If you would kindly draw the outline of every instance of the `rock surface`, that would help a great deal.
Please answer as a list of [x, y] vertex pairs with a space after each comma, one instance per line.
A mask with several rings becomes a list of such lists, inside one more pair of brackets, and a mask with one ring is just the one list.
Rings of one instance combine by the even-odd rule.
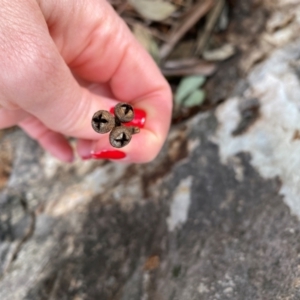
[[1, 194], [1, 255], [2, 277], [0, 281], [0, 299], [157, 299], [288, 299], [299, 299], [300, 291], [299, 256], [300, 223], [290, 212], [279, 193], [281, 186], [279, 178], [263, 179], [250, 163], [250, 155], [238, 154], [226, 165], [221, 162], [218, 147], [213, 141], [216, 137], [217, 120], [212, 113], [197, 116], [192, 120], [174, 129], [160, 157], [151, 164], [143, 166], [121, 166], [110, 163], [78, 163], [72, 166], [61, 165], [46, 155], [42, 155], [37, 145], [19, 132], [15, 132], [16, 159], [8, 186]]
[[[289, 21], [280, 37], [278, 31], [284, 19], [279, 13], [268, 26], [269, 38], [281, 39], [276, 50], [236, 85], [233, 95], [214, 111], [200, 114], [185, 122], [173, 127], [163, 150], [155, 161], [146, 165], [122, 165], [106, 162], [76, 162], [71, 165], [64, 165], [47, 155], [31, 140], [18, 130], [1, 135], [0, 206], [0, 300], [65, 300], [107, 300], [185, 300], [202, 299], [207, 300], [300, 299], [300, 195], [299, 184], [300, 94], [299, 71], [300, 41], [289, 42], [294, 35], [286, 32], [287, 25], [294, 33], [299, 23]], [[287, 4], [292, 13], [296, 1]], [[276, 36], [271, 32], [276, 28]]]

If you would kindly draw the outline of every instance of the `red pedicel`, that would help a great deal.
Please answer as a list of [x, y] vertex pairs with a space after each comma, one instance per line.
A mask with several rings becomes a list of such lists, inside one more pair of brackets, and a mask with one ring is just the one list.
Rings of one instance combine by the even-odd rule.
[[93, 153], [92, 152], [91, 158], [96, 159], [122, 159], [126, 157], [126, 154], [124, 152], [117, 150], [102, 150], [104, 151]]
[[[132, 121], [125, 123], [121, 123], [125, 126], [136, 126], [140, 128], [143, 128], [146, 120], [146, 114], [144, 110], [138, 109], [134, 109], [134, 119]], [[114, 114], [114, 108], [113, 106], [110, 110], [110, 113]]]

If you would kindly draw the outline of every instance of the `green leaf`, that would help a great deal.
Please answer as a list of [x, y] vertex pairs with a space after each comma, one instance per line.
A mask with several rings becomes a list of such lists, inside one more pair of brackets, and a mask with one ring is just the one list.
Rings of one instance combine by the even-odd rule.
[[156, 21], [162, 21], [169, 17], [176, 9], [176, 6], [172, 5], [171, 3], [158, 0], [150, 1], [152, 0], [129, 0], [129, 3], [134, 7], [136, 11], [142, 15], [145, 18], [149, 20]]
[[184, 101], [182, 105], [186, 107], [190, 107], [197, 106], [201, 105], [204, 101], [206, 96], [205, 91], [201, 90], [202, 89], [197, 89]]
[[175, 96], [175, 103], [179, 105], [183, 103], [186, 97], [187, 97], [204, 84], [205, 80], [206, 80], [204, 76], [198, 75], [200, 76], [195, 75], [197, 76], [189, 76], [182, 79], [177, 89]]

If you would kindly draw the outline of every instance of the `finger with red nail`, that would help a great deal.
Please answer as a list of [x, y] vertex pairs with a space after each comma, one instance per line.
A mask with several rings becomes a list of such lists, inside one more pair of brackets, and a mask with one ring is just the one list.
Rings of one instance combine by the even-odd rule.
[[22, 128], [43, 147], [61, 160], [72, 161], [74, 151], [65, 137], [74, 137], [78, 139], [77, 151], [81, 157], [88, 158], [102, 152], [109, 158], [116, 157], [106, 135], [100, 135], [92, 129], [90, 121], [94, 113], [99, 110], [108, 110], [120, 102], [129, 103], [134, 108], [136, 116], [129, 126], [137, 126], [142, 129], [122, 150], [125, 154], [123, 159], [119, 153], [118, 160], [133, 162], [146, 162], [152, 160], [161, 149], [169, 128], [172, 104], [170, 88], [153, 60], [135, 39], [123, 21], [115, 12], [109, 3], [104, 0], [76, 1], [71, 0], [61, 1], [52, 0], [26, 1], [11, 0], [4, 2], [0, 10], [0, 32], [10, 32], [2, 37], [0, 51], [0, 69], [6, 72], [0, 72], [0, 103], [2, 114], [7, 117], [0, 118], [0, 129], [18, 124]]

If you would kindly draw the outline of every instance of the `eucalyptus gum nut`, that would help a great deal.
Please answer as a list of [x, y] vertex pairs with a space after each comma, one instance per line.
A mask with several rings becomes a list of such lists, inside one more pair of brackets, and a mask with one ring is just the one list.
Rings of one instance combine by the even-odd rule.
[[95, 131], [102, 134], [110, 132], [115, 126], [115, 120], [114, 116], [107, 111], [103, 110], [99, 110], [93, 115], [92, 122], [92, 126]]
[[131, 141], [132, 135], [140, 132], [140, 128], [135, 126], [125, 126], [121, 123], [126, 123], [132, 121], [134, 117], [134, 112], [132, 106], [126, 103], [120, 103], [115, 106], [114, 112], [115, 116], [114, 116], [109, 112], [104, 110], [100, 110], [95, 113], [92, 119], [92, 126], [95, 131], [99, 133], [106, 133], [110, 132], [109, 139], [111, 145], [116, 148], [121, 148], [127, 145]]
[[132, 131], [130, 128], [123, 126], [118, 126], [120, 127], [116, 127], [110, 132], [109, 139], [111, 145], [116, 148], [121, 148], [127, 145], [131, 141], [132, 135]]
[[120, 121], [120, 122], [124, 123], [132, 121], [134, 117], [134, 112], [132, 106], [126, 103], [120, 103], [116, 105], [114, 111], [115, 115]]

